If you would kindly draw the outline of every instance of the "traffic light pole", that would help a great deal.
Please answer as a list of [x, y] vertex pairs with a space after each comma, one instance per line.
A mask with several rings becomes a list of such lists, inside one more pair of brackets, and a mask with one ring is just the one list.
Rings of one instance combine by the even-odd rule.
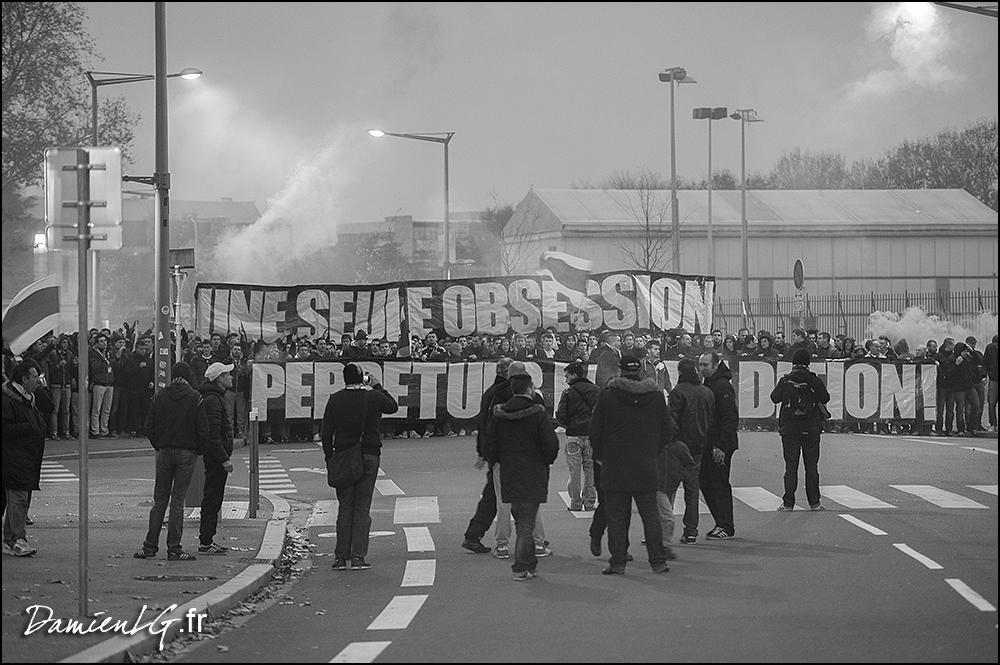
[[154, 274], [154, 346], [155, 390], [159, 391], [170, 383], [171, 379], [169, 316], [171, 312], [170, 287], [170, 276], [168, 272], [169, 250], [169, 200], [170, 178], [168, 167], [166, 71], [165, 35], [166, 29], [165, 2], [155, 2], [155, 171], [152, 179], [155, 189]]

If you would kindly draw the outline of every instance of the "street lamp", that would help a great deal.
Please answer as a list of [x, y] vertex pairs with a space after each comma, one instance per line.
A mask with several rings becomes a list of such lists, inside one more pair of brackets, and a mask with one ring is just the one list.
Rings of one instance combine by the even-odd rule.
[[[155, 75], [135, 74], [91, 70], [84, 72], [92, 88], [91, 101], [91, 146], [99, 146], [98, 99], [98, 88], [104, 86], [154, 80]], [[93, 259], [91, 263], [92, 274], [90, 282], [94, 321], [99, 324], [101, 317], [99, 250], [91, 250]], [[189, 80], [199, 78], [203, 73], [199, 68], [187, 67], [178, 72], [166, 76], [169, 78], [178, 77]]]
[[698, 83], [694, 79], [687, 76], [686, 70], [682, 67], [671, 67], [658, 74], [659, 80], [670, 84], [670, 139], [671, 205], [673, 245], [673, 270], [680, 272], [680, 242], [679, 215], [677, 197], [676, 164], [675, 155], [674, 92], [674, 83]]
[[450, 141], [454, 135], [454, 132], [416, 133], [397, 133], [389, 132], [378, 129], [372, 129], [367, 132], [372, 137], [378, 138], [389, 136], [441, 143], [444, 147], [444, 252], [443, 267], [445, 279], [451, 279], [450, 268], [451, 264], [450, 260], [449, 209], [449, 169], [448, 146]]
[[693, 119], [708, 119], [708, 182], [707, 186], [708, 192], [707, 221], [708, 259], [708, 274], [715, 275], [715, 251], [712, 224], [712, 189], [713, 185], [712, 178], [712, 120], [725, 118], [728, 112], [726, 107], [699, 107], [693, 109]]
[[729, 117], [741, 121], [741, 223], [742, 259], [741, 294], [743, 305], [743, 328], [749, 328], [748, 313], [749, 288], [748, 283], [748, 230], [746, 210], [746, 148], [745, 135], [747, 123], [764, 121], [757, 114], [754, 109], [736, 109]]

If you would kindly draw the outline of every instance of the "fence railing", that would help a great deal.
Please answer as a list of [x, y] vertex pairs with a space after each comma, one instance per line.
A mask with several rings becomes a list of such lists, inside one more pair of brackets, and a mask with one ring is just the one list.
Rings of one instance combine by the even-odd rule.
[[[806, 328], [863, 339], [868, 331], [870, 314], [877, 311], [901, 314], [910, 307], [919, 307], [929, 315], [934, 315], [958, 325], [968, 327], [984, 312], [996, 314], [998, 307], [998, 291], [977, 290], [962, 292], [940, 291], [916, 293], [854, 293], [819, 296], [805, 296], [803, 317]], [[799, 325], [799, 314], [794, 310], [795, 298], [776, 296], [772, 298], [749, 298], [747, 313], [751, 332], [784, 330], [787, 334]], [[744, 325], [743, 301], [738, 298], [716, 298], [713, 318], [715, 327], [733, 334]]]

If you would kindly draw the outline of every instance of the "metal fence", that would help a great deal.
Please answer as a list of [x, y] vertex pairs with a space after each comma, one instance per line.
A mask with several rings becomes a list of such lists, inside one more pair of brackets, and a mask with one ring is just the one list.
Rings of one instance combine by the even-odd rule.
[[[910, 307], [919, 307], [927, 313], [961, 326], [971, 327], [975, 319], [984, 312], [997, 314], [998, 292], [978, 290], [965, 292], [940, 291], [919, 293], [853, 293], [822, 296], [805, 296], [803, 317], [806, 329], [815, 329], [835, 335], [841, 333], [859, 340], [867, 337], [870, 314], [877, 311], [901, 314]], [[795, 297], [776, 297], [772, 298], [750, 298], [746, 312], [751, 332], [784, 330], [787, 334], [799, 325], [799, 313], [794, 311]], [[734, 334], [743, 327], [744, 315], [741, 298], [716, 298], [714, 308], [713, 325], [728, 334]]]

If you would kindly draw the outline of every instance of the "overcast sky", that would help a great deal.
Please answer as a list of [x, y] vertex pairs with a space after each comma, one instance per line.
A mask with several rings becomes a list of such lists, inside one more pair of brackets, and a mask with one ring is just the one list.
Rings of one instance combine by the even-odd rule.
[[[924, 3], [271, 3], [167, 2], [167, 72], [194, 65], [206, 73], [195, 82], [171, 79], [169, 101], [171, 196], [183, 200], [253, 199], [263, 214], [322, 222], [325, 232], [344, 222], [373, 221], [397, 213], [430, 219], [442, 217], [443, 151], [441, 145], [395, 138], [371, 139], [364, 130], [374, 127], [401, 133], [455, 131], [450, 148], [451, 210], [462, 211], [521, 201], [530, 188], [564, 188], [580, 182], [598, 183], [617, 170], [669, 172], [669, 87], [656, 78], [665, 67], [682, 65], [699, 83], [676, 88], [677, 176], [702, 179], [707, 173], [707, 122], [690, 119], [693, 106], [751, 107], [766, 121], [748, 128], [748, 172], [768, 172], [780, 155], [795, 148], [840, 152], [849, 160], [877, 156], [905, 139], [919, 139], [997, 116], [997, 20]], [[154, 73], [154, 3], [83, 3], [90, 15], [88, 28], [104, 61], [92, 63], [93, 70]], [[153, 83], [101, 87], [100, 96], [123, 94], [143, 119], [136, 133], [136, 163], [125, 172], [152, 174], [154, 134]], [[713, 167], [739, 173], [739, 123], [728, 119], [713, 124]]]

